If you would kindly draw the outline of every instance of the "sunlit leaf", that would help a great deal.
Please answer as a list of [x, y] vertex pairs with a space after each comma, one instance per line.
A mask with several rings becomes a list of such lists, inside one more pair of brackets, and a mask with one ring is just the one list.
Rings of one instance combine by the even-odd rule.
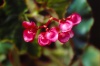
[[0, 62], [4, 61], [6, 59], [6, 55], [4, 54], [0, 54]]

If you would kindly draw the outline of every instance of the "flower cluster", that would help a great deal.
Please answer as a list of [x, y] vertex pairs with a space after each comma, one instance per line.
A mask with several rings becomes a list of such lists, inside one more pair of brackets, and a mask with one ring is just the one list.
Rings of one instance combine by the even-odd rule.
[[[39, 26], [35, 26], [37, 25], [33, 22], [29, 22], [25, 21], [24, 20], [22, 24], [25, 29], [23, 32], [23, 37], [25, 42], [30, 42], [34, 40], [36, 34], [38, 29], [46, 28], [45, 29], [46, 31], [45, 32], [41, 32], [38, 36], [38, 42], [40, 46], [50, 45], [52, 41], [53, 42], [56, 42], [58, 40], [62, 43], [66, 43], [68, 40], [74, 36], [74, 34], [72, 30], [73, 26], [74, 26], [80, 23], [81, 21], [81, 16], [79, 14], [75, 13], [72, 14], [66, 18], [61, 19], [57, 19], [52, 17], [51, 16], [47, 23], [42, 26], [37, 27]], [[51, 22], [53, 20], [59, 23], [59, 25], [55, 27], [56, 26], [49, 28], [48, 27], [48, 26]]]

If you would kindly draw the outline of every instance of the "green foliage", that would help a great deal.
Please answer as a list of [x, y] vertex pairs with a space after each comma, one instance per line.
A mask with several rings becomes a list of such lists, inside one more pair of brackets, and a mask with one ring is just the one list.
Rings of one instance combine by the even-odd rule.
[[82, 57], [82, 61], [84, 65], [85, 66], [99, 66], [100, 64], [99, 60], [100, 62], [100, 51], [95, 48], [92, 46], [91, 46], [87, 48], [84, 53]]
[[42, 0], [44, 1], [40, 0], [38, 0], [36, 1], [42, 2], [46, 2], [47, 3], [47, 7], [54, 9], [55, 12], [56, 10], [56, 12], [59, 17], [60, 18], [65, 17], [66, 10], [71, 2], [71, 0]]
[[[86, 0], [73, 0], [73, 3], [72, 1], [71, 6], [69, 6], [68, 10], [68, 14], [70, 14], [74, 12], [75, 12], [79, 13], [82, 17], [82, 20], [80, 24], [74, 28], [75, 36], [73, 40], [74, 40], [74, 45], [75, 43], [76, 47], [84, 49], [83, 48], [85, 45], [86, 47], [88, 36], [89, 36], [89, 32], [93, 24], [94, 20], [91, 13], [91, 9], [88, 4]], [[77, 3], [78, 3], [78, 4], [77, 5]], [[84, 39], [84, 40], [83, 41], [83, 39]], [[81, 44], [81, 45], [80, 46], [80, 44]]]
[[41, 49], [38, 45], [37, 43], [32, 43], [34, 44], [27, 44], [27, 48], [28, 46], [27, 51], [31, 56], [36, 57], [40, 57], [41, 53], [40, 49], [41, 51]]
[[4, 41], [0, 41], [0, 54], [8, 54], [8, 52], [12, 49], [14, 45], [11, 41], [3, 40]]

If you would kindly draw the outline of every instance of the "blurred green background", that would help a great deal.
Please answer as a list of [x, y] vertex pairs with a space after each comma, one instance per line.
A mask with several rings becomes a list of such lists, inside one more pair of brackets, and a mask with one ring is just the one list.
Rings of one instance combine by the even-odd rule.
[[[96, 35], [94, 30], [100, 31], [94, 28], [97, 28], [93, 25], [96, 24], [95, 25], [97, 24], [95, 19], [96, 19], [94, 11], [94, 9], [90, 8], [95, 6], [92, 6], [93, 0], [84, 0], [0, 0], [0, 66], [100, 66], [100, 48], [98, 44], [100, 44], [100, 43], [96, 42], [95, 44], [96, 40], [100, 41], [100, 39], [95, 39], [94, 36], [97, 36], [100, 32], [96, 32], [99, 33]], [[79, 13], [82, 17], [82, 22], [78, 25], [73, 28], [73, 30], [75, 34], [75, 36], [66, 43], [63, 45], [58, 41], [54, 43], [53, 43], [49, 46], [44, 47], [40, 47], [37, 42], [37, 35], [36, 37], [34, 41], [31, 43], [26, 43], [23, 39], [23, 34], [22, 34], [24, 29], [22, 26], [22, 22], [26, 20], [27, 21], [33, 21], [39, 26], [45, 24], [48, 18], [48, 16], [52, 16], [56, 18], [60, 18], [60, 19], [68, 16], [75, 12]], [[50, 25], [56, 25], [56, 23], [54, 23]], [[38, 35], [40, 32], [39, 30], [37, 34]], [[88, 4], [89, 1], [90, 4]], [[92, 25], [93, 26], [93, 30], [92, 27]], [[93, 5], [95, 5], [94, 3]], [[93, 34], [93, 38], [92, 36]], [[92, 29], [92, 32], [91, 30]]]

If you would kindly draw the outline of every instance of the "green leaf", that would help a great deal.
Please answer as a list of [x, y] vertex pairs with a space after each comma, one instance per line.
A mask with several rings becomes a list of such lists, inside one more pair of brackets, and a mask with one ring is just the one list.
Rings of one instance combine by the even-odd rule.
[[83, 35], [87, 34], [90, 30], [92, 25], [93, 25], [93, 20], [94, 22], [93, 18], [88, 18], [90, 19], [82, 19], [82, 22], [73, 29], [75, 30], [77, 34], [82, 35]]
[[75, 12], [79, 13], [81, 15], [82, 19], [81, 23], [77, 25], [73, 28], [74, 30], [75, 35], [73, 39], [73, 40], [75, 47], [80, 48], [84, 48], [85, 47], [87, 43], [87, 39], [89, 34], [89, 32], [93, 24], [94, 20], [91, 13], [92, 11], [90, 7], [87, 2], [87, 0], [73, 0], [67, 11], [67, 15], [71, 14]]
[[57, 13], [60, 18], [66, 17], [65, 16], [66, 10], [71, 2], [71, 0], [49, 0], [48, 5], [49, 7], [54, 9]]
[[[79, 59], [79, 56], [81, 56], [83, 52], [83, 50], [86, 46], [88, 43], [87, 44], [87, 39], [89, 35], [89, 32], [93, 24], [94, 19], [93, 18], [91, 13], [92, 11], [90, 7], [87, 2], [87, 0], [73, 0], [69, 7], [68, 7], [66, 16], [67, 16], [75, 12], [79, 13], [81, 15], [82, 19], [81, 23], [77, 25], [73, 28], [75, 36], [74, 34], [74, 36], [72, 40], [73, 42], [74, 49], [74, 53], [77, 57], [74, 58]], [[75, 61], [77, 61], [76, 59]]]
[[18, 14], [17, 15], [23, 12], [26, 7], [25, 2], [24, 4], [24, 0], [19, 1], [21, 0], [15, 0], [11, 1], [9, 0], [5, 0], [6, 2], [5, 6], [3, 10], [5, 11], [6, 15], [14, 14]]
[[82, 15], [91, 14], [91, 9], [87, 2], [87, 0], [73, 0], [73, 1], [69, 7], [67, 11], [68, 11], [68, 13], [78, 12], [78, 13]]
[[4, 54], [0, 54], [0, 62], [4, 61], [6, 59], [6, 55]]
[[0, 41], [0, 54], [6, 54], [12, 49], [14, 45], [11, 41], [7, 40], [2, 40], [4, 41]]
[[13, 66], [9, 60], [8, 59], [6, 60], [1, 64], [4, 66]]
[[47, 3], [47, 6], [45, 6], [51, 8], [56, 11], [59, 17], [59, 18], [63, 18], [65, 16], [66, 10], [71, 2], [71, 0], [44, 0], [40, 1], [42, 0], [37, 0], [38, 2], [42, 2], [43, 4], [43, 2]]
[[[24, 9], [25, 11], [26, 6], [24, 2], [24, 0], [18, 1], [20, 0], [9, 1], [11, 0], [3, 0], [6, 2], [5, 6], [1, 9], [0, 10], [0, 38], [2, 39], [6, 38], [9, 39], [7, 38], [12, 39], [14, 38], [14, 33], [16, 33], [15, 30], [16, 32], [16, 28], [20, 26], [19, 23], [20, 25], [19, 16], [22, 16], [19, 14], [23, 13]], [[21, 19], [21, 18], [20, 17], [20, 19]]]
[[93, 46], [89, 46], [85, 51], [82, 57], [82, 61], [84, 66], [99, 66], [100, 64], [100, 51], [94, 47]]

